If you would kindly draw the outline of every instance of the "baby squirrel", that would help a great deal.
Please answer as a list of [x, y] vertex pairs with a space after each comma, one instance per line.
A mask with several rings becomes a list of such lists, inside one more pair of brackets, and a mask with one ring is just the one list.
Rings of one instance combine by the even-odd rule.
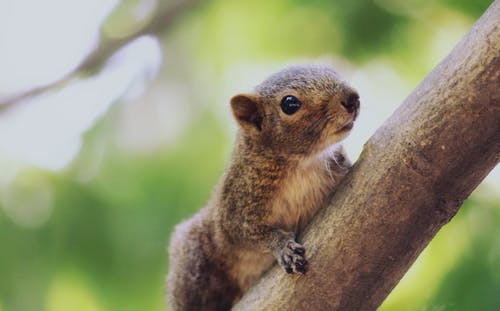
[[324, 205], [341, 179], [348, 171], [351, 165], [339, 142], [348, 135], [359, 112], [359, 97], [356, 91], [345, 83], [331, 67], [319, 65], [306, 65], [287, 68], [273, 75], [256, 87], [253, 93], [236, 95], [230, 101], [232, 112], [239, 125], [235, 146], [229, 165], [216, 187], [208, 204], [193, 217], [176, 226], [170, 242], [170, 271], [167, 278], [168, 298], [172, 310], [229, 310], [259, 277], [277, 261], [287, 273], [305, 273], [306, 261], [306, 250], [296, 239], [296, 235], [301, 231], [320, 207]]

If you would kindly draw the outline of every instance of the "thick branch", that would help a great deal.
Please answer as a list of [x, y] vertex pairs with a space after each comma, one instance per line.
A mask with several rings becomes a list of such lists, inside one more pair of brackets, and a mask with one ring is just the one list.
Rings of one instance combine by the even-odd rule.
[[445, 60], [434, 69], [365, 145], [362, 155], [341, 185], [328, 208], [324, 209], [312, 222], [301, 239], [308, 252], [309, 268], [305, 276], [289, 276], [275, 266], [245, 295], [235, 310], [375, 310], [399, 281], [415, 259], [443, 225], [455, 215], [462, 203], [500, 159], [500, 14], [500, 0], [496, 0]]

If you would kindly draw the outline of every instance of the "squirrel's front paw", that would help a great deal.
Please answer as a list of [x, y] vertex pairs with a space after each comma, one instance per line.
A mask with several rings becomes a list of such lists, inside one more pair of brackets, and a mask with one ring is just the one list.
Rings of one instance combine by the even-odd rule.
[[300, 273], [305, 274], [305, 269], [307, 262], [304, 256], [305, 254], [305, 248], [300, 244], [291, 239], [285, 243], [284, 247], [280, 250], [279, 255], [279, 261], [280, 265], [284, 268], [286, 272], [290, 274], [293, 273]]

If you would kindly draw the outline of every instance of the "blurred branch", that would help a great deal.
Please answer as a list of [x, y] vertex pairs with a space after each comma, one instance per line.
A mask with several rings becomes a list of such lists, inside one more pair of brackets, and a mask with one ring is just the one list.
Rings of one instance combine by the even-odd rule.
[[97, 48], [86, 57], [75, 69], [65, 76], [58, 80], [49, 84], [41, 86], [19, 94], [16, 94], [5, 99], [0, 98], [0, 112], [26, 99], [40, 94], [46, 91], [63, 86], [67, 82], [79, 74], [93, 72], [100, 68], [114, 53], [131, 41], [141, 36], [149, 34], [160, 34], [168, 30], [174, 22], [178, 16], [182, 15], [184, 12], [195, 4], [200, 0], [178, 0], [172, 1], [160, 0], [157, 8], [152, 18], [142, 27], [131, 34], [119, 39], [101, 38]]
[[417, 257], [444, 224], [451, 220], [465, 200], [481, 181], [500, 161], [500, 24], [500, 0], [496, 0], [455, 48], [422, 82], [365, 145], [363, 152], [353, 169], [342, 182], [329, 206], [318, 214], [300, 239], [308, 252], [309, 268], [305, 275], [293, 277], [284, 273], [280, 267], [274, 267], [244, 296], [234, 310], [375, 310], [393, 289]]

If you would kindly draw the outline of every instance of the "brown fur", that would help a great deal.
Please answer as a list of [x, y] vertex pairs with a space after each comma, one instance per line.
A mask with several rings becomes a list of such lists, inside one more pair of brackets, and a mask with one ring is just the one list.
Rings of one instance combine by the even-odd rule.
[[[325, 66], [298, 66], [286, 69], [272, 76], [256, 87], [254, 93], [237, 95], [230, 100], [233, 113], [240, 126], [232, 158], [226, 171], [216, 188], [209, 204], [193, 217], [177, 226], [171, 239], [170, 250], [170, 271], [168, 277], [168, 299], [173, 310], [229, 310], [258, 278], [276, 261], [289, 273], [305, 273], [306, 260], [304, 247], [295, 241], [296, 234], [302, 230], [319, 208], [324, 205], [340, 180], [347, 172], [350, 165], [339, 142], [347, 136], [358, 113], [359, 104], [354, 110], [346, 109], [345, 103], [353, 98], [358, 99], [356, 92], [340, 80], [339, 76], [330, 68]], [[297, 97], [302, 104], [299, 110], [291, 115], [283, 113], [280, 107], [281, 99], [289, 94]]]

